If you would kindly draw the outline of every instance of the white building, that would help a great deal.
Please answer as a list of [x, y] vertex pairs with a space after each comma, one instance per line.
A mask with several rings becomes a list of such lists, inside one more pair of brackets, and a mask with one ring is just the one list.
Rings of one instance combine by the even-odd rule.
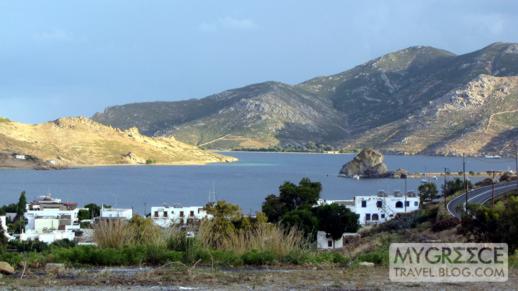
[[334, 203], [343, 205], [350, 209], [353, 212], [359, 215], [359, 222], [361, 225], [376, 224], [382, 223], [392, 219], [398, 214], [412, 212], [418, 210], [420, 201], [418, 195], [412, 192], [407, 193], [407, 195], [397, 192], [390, 194], [381, 192], [376, 195], [364, 196], [356, 196], [350, 200], [319, 200], [318, 205], [326, 204], [330, 204]]
[[158, 207], [151, 207], [151, 217], [154, 222], [158, 225], [162, 227], [168, 227], [175, 224], [185, 224], [189, 222], [201, 220], [210, 216], [204, 209], [202, 206], [192, 206], [188, 207], [176, 206], [160, 206]]
[[14, 239], [8, 232], [8, 228], [6, 222], [6, 216], [0, 216], [0, 229], [3, 230], [3, 235], [7, 240], [11, 240]]
[[318, 231], [317, 234], [317, 248], [326, 250], [331, 249], [341, 249], [345, 245], [351, 241], [356, 239], [360, 237], [360, 235], [356, 233], [345, 233], [337, 240], [333, 240], [333, 238], [325, 232], [323, 231]]
[[15, 157], [15, 159], [22, 160], [26, 160], [26, 156], [21, 154], [16, 154]]
[[124, 219], [128, 220], [132, 219], [133, 215], [133, 211], [132, 209], [118, 208], [104, 208], [104, 204], [100, 212], [100, 218], [103, 219]]
[[27, 221], [24, 232], [20, 236], [20, 240], [24, 241], [29, 240], [38, 240], [47, 243], [51, 243], [55, 241], [65, 239], [74, 240], [75, 234], [80, 228], [78, 217], [79, 208], [77, 208], [75, 203], [64, 203], [59, 199], [53, 198], [49, 195], [45, 196], [41, 196], [39, 200], [34, 201], [26, 206], [27, 211], [24, 215]]

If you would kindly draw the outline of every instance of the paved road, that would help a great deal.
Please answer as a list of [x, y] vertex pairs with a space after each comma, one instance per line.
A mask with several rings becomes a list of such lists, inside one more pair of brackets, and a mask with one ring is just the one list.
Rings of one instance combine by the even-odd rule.
[[[492, 196], [492, 186], [488, 186], [480, 188], [468, 192], [468, 204], [483, 204], [491, 200]], [[450, 201], [447, 205], [448, 212], [453, 216], [460, 218], [465, 207], [465, 194], [464, 194], [457, 197]], [[512, 190], [518, 189], [517, 182], [513, 181], [514, 182], [510, 182], [495, 184], [495, 198], [502, 196]]]

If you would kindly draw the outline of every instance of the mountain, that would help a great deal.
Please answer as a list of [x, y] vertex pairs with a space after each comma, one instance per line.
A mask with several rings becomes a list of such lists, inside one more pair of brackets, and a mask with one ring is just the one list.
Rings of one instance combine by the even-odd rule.
[[[517, 138], [516, 109], [518, 102], [516, 91], [516, 77], [518, 73], [518, 44], [496, 43], [474, 52], [460, 55], [431, 47], [416, 46], [390, 53], [338, 74], [314, 78], [299, 84], [291, 85], [275, 82], [265, 82], [227, 91], [204, 98], [184, 101], [140, 103], [111, 107], [93, 117], [96, 121], [121, 128], [137, 127], [148, 136], [171, 135], [182, 141], [210, 148], [258, 148], [276, 145], [298, 145], [310, 142], [328, 144], [341, 148], [375, 147], [387, 151], [403, 153], [450, 154], [510, 153], [513, 143]], [[469, 141], [477, 141], [467, 146], [462, 144]]]
[[[4, 119], [0, 119], [0, 166], [23, 166], [23, 162], [28, 166], [40, 167], [53, 166], [59, 167], [78, 166], [155, 163], [160, 164], [203, 164], [217, 162], [233, 161], [233, 158], [205, 151], [193, 146], [178, 141], [171, 137], [158, 137], [154, 138], [142, 135], [135, 127], [124, 131], [103, 125], [86, 118], [64, 118], [51, 122], [35, 125], [31, 125], [14, 122]], [[16, 154], [21, 157], [16, 159]]]

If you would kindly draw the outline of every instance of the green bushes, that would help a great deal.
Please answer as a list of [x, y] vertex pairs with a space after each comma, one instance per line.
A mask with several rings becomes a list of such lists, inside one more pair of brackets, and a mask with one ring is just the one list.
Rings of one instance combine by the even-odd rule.
[[274, 263], [276, 258], [275, 254], [273, 252], [269, 251], [263, 251], [255, 250], [256, 249], [246, 252], [242, 255], [243, 262], [248, 265], [269, 265]]
[[143, 264], [150, 265], [162, 265], [168, 262], [175, 261], [181, 261], [183, 258], [183, 253], [166, 249], [161, 247], [153, 246], [140, 246], [117, 248], [100, 248], [93, 246], [77, 246], [77, 247], [65, 249], [65, 248], [56, 249], [50, 254], [52, 261], [71, 264], [72, 265], [116, 266], [120, 266], [139, 265]]
[[459, 224], [459, 220], [457, 218], [453, 217], [449, 218], [437, 221], [433, 224], [432, 225], [432, 231], [434, 232], [438, 232], [449, 229], [453, 228]]

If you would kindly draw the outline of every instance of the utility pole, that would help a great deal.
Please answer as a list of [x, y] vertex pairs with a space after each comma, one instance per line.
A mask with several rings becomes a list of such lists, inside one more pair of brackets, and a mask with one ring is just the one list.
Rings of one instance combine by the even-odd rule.
[[494, 204], [495, 188], [495, 170], [493, 170], [492, 173], [492, 208], [494, 208]]
[[405, 174], [404, 185], [404, 202], [405, 200], [404, 205], [404, 210], [406, 214], [407, 210], [407, 177]]
[[517, 179], [517, 189], [518, 187], [518, 143], [515, 143], [515, 175]]
[[466, 212], [468, 212], [468, 184], [466, 180], [466, 157], [463, 153], [462, 155], [462, 172], [464, 175], [464, 187], [466, 199], [465, 208]]
[[444, 183], [442, 191], [443, 190], [444, 205], [447, 210], [447, 202], [446, 195], [447, 179], [447, 175], [448, 169], [446, 168], [444, 168]]

